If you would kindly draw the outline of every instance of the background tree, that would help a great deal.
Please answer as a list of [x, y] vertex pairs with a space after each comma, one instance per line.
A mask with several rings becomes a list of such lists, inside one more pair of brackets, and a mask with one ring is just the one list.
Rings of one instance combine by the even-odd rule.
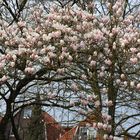
[[[44, 131], [45, 133], [44, 123], [42, 119], [42, 113], [43, 113], [41, 105], [35, 105], [33, 106], [32, 107], [32, 113], [30, 119], [29, 125], [27, 131], [27, 138], [25, 139], [36, 140], [41, 140], [45, 139]], [[38, 93], [36, 96], [36, 102], [40, 103], [41, 104], [40, 96]]]

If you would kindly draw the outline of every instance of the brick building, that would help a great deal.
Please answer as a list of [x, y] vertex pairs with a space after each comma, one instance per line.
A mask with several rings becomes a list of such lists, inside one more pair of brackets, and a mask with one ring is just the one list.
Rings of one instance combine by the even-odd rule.
[[[64, 140], [64, 138], [61, 136], [66, 135], [70, 134], [68, 133], [66, 133], [70, 130], [71, 132], [71, 128], [63, 127], [50, 115], [46, 112], [43, 112], [42, 115], [42, 119], [44, 123], [44, 130], [41, 131], [44, 131], [45, 139], [46, 140], [59, 140], [57, 139], [61, 140], [61, 139], [59, 138], [61, 137], [63, 138], [62, 140]], [[27, 137], [26, 133], [27, 135], [28, 126], [30, 122], [30, 117], [28, 115], [31, 113], [27, 111], [29, 113], [25, 114], [24, 115], [24, 111], [22, 111], [17, 113], [16, 114], [14, 118], [15, 122], [16, 127], [17, 126], [20, 137], [23, 140], [27, 140], [26, 135]], [[15, 140], [14, 134], [13, 134], [12, 130], [12, 126], [10, 122], [9, 122], [6, 132], [6, 139], [11, 140]], [[2, 119], [2, 117], [0, 117], [0, 122]], [[65, 139], [66, 140], [73, 140], [71, 139]]]

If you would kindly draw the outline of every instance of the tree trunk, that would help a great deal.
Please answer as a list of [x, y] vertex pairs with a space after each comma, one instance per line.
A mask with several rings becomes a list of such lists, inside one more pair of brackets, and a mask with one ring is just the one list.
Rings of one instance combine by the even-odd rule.
[[0, 124], [0, 140], [8, 140], [8, 137], [6, 133], [7, 129], [8, 121], [9, 123], [9, 118], [7, 114], [7, 112], [1, 121]]
[[114, 88], [112, 83], [112, 86], [109, 91], [108, 100], [111, 100], [113, 103], [113, 105], [109, 107], [108, 113], [111, 117], [111, 119], [110, 123], [112, 127], [112, 129], [110, 133], [112, 135], [116, 134], [115, 133], [115, 110], [116, 104], [117, 90], [116, 91], [115, 86]]
[[110, 133], [112, 135], [116, 134], [115, 133], [115, 105], [114, 105], [110, 107], [109, 108], [109, 113], [108, 113], [111, 117], [112, 118], [110, 122], [110, 123], [112, 127], [112, 129]]
[[16, 140], [20, 140], [20, 137], [18, 133], [17, 127], [16, 127], [13, 115], [11, 114], [10, 120], [11, 118], [12, 131], [14, 135]]
[[6, 140], [6, 138], [4, 134], [5, 134], [5, 125], [4, 125], [0, 123], [0, 140]]
[[14, 123], [14, 119], [11, 111], [11, 102], [10, 101], [8, 102], [7, 100], [6, 112], [0, 123], [0, 140], [8, 140], [9, 138], [9, 134], [11, 130], [12, 127], [13, 131], [13, 132], [15, 136], [16, 140], [20, 140], [18, 135], [17, 130]]

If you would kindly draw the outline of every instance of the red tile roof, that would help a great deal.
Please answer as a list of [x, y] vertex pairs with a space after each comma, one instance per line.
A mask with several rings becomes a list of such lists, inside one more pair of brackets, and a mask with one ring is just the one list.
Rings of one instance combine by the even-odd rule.
[[[70, 128], [66, 128], [68, 129], [62, 127], [53, 117], [46, 112], [43, 112], [42, 117], [42, 118], [44, 121], [46, 128], [46, 130], [47, 140], [72, 140], [72, 139], [75, 134], [77, 130], [77, 127]], [[24, 123], [28, 122], [29, 120], [29, 118], [23, 118]], [[0, 122], [2, 119], [2, 117], [0, 117]]]
[[73, 140], [73, 138], [75, 135], [77, 131], [78, 127], [77, 125], [76, 127], [74, 127], [63, 135], [58, 139], [61, 140]]
[[46, 112], [44, 112], [43, 115], [43, 119], [46, 125], [47, 136], [47, 140], [55, 140], [59, 139], [60, 135], [62, 135], [66, 132], [65, 131], [59, 123], [51, 116]]

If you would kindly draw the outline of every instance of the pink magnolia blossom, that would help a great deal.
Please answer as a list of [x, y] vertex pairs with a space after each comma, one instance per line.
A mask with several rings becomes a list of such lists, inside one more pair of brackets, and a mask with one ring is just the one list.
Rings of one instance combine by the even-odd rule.
[[32, 54], [30, 57], [34, 60], [38, 59], [39, 56], [36, 54]]
[[101, 69], [103, 72], [105, 70], [105, 66], [102, 66]]
[[96, 100], [98, 101], [95, 101], [95, 107], [99, 107], [100, 105], [100, 101]]
[[138, 83], [136, 87], [138, 89], [140, 89], [140, 83]]
[[7, 79], [8, 79], [6, 75], [3, 75], [1, 79], [0, 80], [2, 83], [7, 81]]
[[78, 45], [74, 44], [72, 44], [71, 47], [74, 51], [77, 51], [78, 47]]
[[135, 82], [133, 81], [132, 82], [131, 80], [130, 85], [132, 88], [135, 86]]
[[50, 58], [55, 58], [56, 56], [56, 54], [52, 52], [48, 52], [49, 59]]
[[138, 54], [137, 52], [137, 56], [140, 60], [140, 51]]
[[6, 57], [7, 60], [12, 60], [12, 55], [11, 54], [7, 54]]
[[103, 93], [107, 93], [107, 88], [103, 88], [102, 91]]
[[105, 119], [109, 116], [108, 115], [104, 113], [102, 113], [102, 118]]
[[61, 39], [60, 41], [60, 45], [64, 45], [65, 44], [64, 40]]
[[108, 61], [106, 58], [105, 63], [106, 64], [110, 66], [112, 64], [111, 60], [108, 59]]
[[85, 115], [85, 112], [81, 109], [79, 109], [78, 112], [79, 114], [84, 115]]
[[128, 84], [127, 81], [124, 81], [123, 83], [125, 88]]
[[106, 119], [107, 121], [111, 120], [111, 116], [109, 114]]
[[84, 80], [88, 79], [87, 78], [87, 76], [83, 74], [82, 73], [81, 78]]
[[103, 140], [108, 140], [108, 136], [109, 135], [105, 134], [104, 133]]
[[120, 75], [120, 76], [123, 81], [125, 79], [125, 75], [123, 74]]
[[78, 91], [79, 89], [76, 83], [72, 83], [71, 87], [73, 91]]
[[11, 62], [10, 65], [12, 67], [16, 66], [15, 65], [15, 62]]
[[93, 99], [91, 95], [87, 95], [87, 99], [88, 101], [92, 101], [92, 99]]
[[92, 126], [94, 127], [92, 128], [97, 128], [97, 123], [94, 122]]
[[38, 40], [37, 45], [41, 47], [43, 44], [40, 40], [39, 42]]
[[43, 60], [45, 64], [47, 64], [51, 62], [50, 58], [47, 56], [46, 57], [45, 56]]
[[99, 122], [97, 124], [98, 129], [102, 129], [103, 127], [103, 123]]
[[133, 53], [136, 53], [137, 51], [137, 49], [133, 47], [131, 49], [130, 47], [130, 51]]
[[92, 67], [96, 65], [96, 61], [92, 60], [89, 65]]
[[99, 75], [99, 77], [104, 77], [105, 73], [104, 72], [100, 72]]
[[17, 23], [19, 27], [23, 27], [22, 28], [26, 26], [26, 22], [24, 21], [20, 21]]
[[33, 74], [35, 71], [36, 70], [32, 67], [26, 67], [24, 71], [25, 71], [25, 73], [29, 74]]
[[121, 81], [120, 79], [117, 79], [116, 82], [118, 85], [122, 82]]
[[70, 106], [75, 106], [75, 102], [74, 101], [70, 101]]
[[61, 31], [54, 31], [56, 32], [53, 32], [49, 35], [53, 38], [59, 38], [61, 35]]
[[113, 140], [114, 137], [111, 135], [109, 136], [109, 140]]
[[137, 64], [138, 60], [138, 58], [136, 57], [132, 58], [130, 58], [130, 62], [133, 64]]
[[93, 54], [95, 56], [99, 55], [98, 54], [97, 51], [94, 51]]
[[40, 51], [41, 54], [45, 54], [46, 53], [46, 49], [44, 48], [43, 47]]
[[107, 124], [103, 124], [103, 129], [106, 130], [107, 130]]
[[81, 100], [81, 104], [83, 105], [87, 105], [88, 103], [88, 101], [86, 100]]
[[51, 36], [47, 35], [48, 34], [43, 34], [42, 38], [43, 38], [44, 41], [50, 41], [51, 40]]
[[108, 106], [112, 106], [113, 104], [113, 103], [110, 99], [107, 103]]
[[1, 70], [4, 66], [4, 64], [2, 63], [0, 63], [0, 68]]
[[102, 113], [102, 116], [103, 120], [104, 120], [108, 122], [110, 119], [111, 121], [111, 116], [107, 114]]
[[137, 41], [140, 45], [140, 39], [139, 39]]
[[106, 24], [109, 22], [109, 17], [108, 16], [104, 16], [102, 19], [102, 21], [105, 25]]
[[68, 55], [68, 59], [67, 57], [68, 61], [70, 61], [70, 63], [73, 59], [71, 55]]
[[60, 68], [56, 70], [58, 71], [57, 72], [60, 74], [64, 74], [65, 69], [64, 68]]
[[108, 125], [107, 130], [108, 131], [110, 132], [112, 130], [112, 126], [110, 125]]

